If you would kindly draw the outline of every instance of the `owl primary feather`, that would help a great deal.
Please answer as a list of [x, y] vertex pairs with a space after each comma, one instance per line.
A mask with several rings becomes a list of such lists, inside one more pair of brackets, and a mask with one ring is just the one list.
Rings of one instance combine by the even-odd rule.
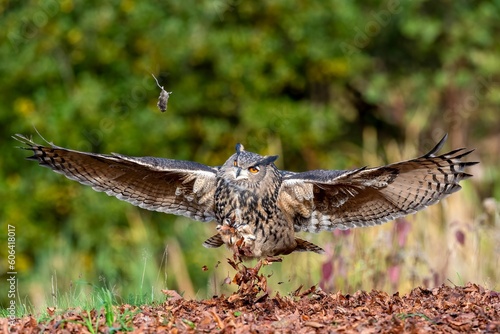
[[263, 156], [245, 150], [242, 144], [236, 145], [236, 152], [220, 167], [210, 167], [196, 162], [150, 157], [133, 157], [117, 154], [110, 155], [81, 152], [52, 145], [42, 146], [21, 135], [13, 137], [25, 144], [24, 148], [33, 151], [34, 155], [28, 158], [69, 178], [145, 209], [185, 216], [202, 222], [217, 221], [217, 233], [205, 241], [204, 247], [219, 247], [224, 244], [248, 258], [257, 258], [284, 255], [296, 251], [324, 252], [320, 247], [297, 237], [296, 233], [301, 231], [316, 232], [376, 225], [413, 213], [435, 203], [460, 189], [459, 182], [471, 176], [464, 169], [477, 163], [461, 160], [471, 152], [462, 148], [440, 155], [435, 154], [444, 145], [447, 135], [427, 154], [418, 158], [374, 168], [361, 168], [350, 170], [315, 170], [299, 173], [279, 170], [274, 163], [278, 156]]

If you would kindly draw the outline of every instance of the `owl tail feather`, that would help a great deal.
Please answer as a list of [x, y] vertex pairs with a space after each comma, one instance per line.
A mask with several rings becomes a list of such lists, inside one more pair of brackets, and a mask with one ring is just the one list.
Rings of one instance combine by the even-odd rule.
[[297, 245], [294, 251], [302, 252], [309, 251], [314, 252], [319, 254], [323, 254], [324, 250], [320, 247], [312, 243], [305, 240], [299, 238], [295, 238]]
[[217, 234], [207, 239], [203, 244], [204, 247], [209, 248], [217, 248], [223, 245], [224, 243], [222, 239], [220, 234]]

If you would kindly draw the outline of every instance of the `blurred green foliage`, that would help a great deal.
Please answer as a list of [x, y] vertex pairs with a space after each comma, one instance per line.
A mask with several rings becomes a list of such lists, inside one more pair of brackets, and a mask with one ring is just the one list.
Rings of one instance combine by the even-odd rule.
[[[450, 133], [450, 147], [465, 146], [478, 148], [474, 157], [482, 162], [473, 172], [476, 176], [459, 197], [470, 210], [463, 223], [473, 227], [474, 255], [490, 254], [474, 265], [474, 279], [492, 280], [498, 289], [498, 233], [498, 219], [489, 227], [494, 233], [476, 231], [479, 217], [491, 215], [481, 206], [484, 198], [500, 199], [500, 113], [500, 42], [500, 1], [242, 1], [238, 0], [178, 1], [114, 1], [28, 0], [21, 2], [5, 1], [0, 4], [0, 148], [4, 155], [0, 162], [0, 224], [4, 237], [7, 224], [15, 225], [19, 297], [36, 305], [51, 302], [49, 295], [69, 290], [73, 281], [82, 280], [115, 288], [119, 294], [159, 294], [159, 288], [176, 288], [201, 298], [220, 292], [220, 285], [227, 272], [213, 267], [230, 254], [225, 250], [205, 250], [200, 243], [213, 233], [213, 225], [143, 210], [104, 195], [23, 160], [30, 153], [17, 150], [12, 133], [35, 134], [34, 126], [44, 137], [58, 145], [86, 151], [195, 160], [210, 165], [222, 164], [240, 141], [247, 149], [264, 154], [280, 154], [279, 167], [297, 171], [316, 168], [342, 169], [409, 158], [428, 150], [446, 132]], [[281, 278], [294, 290], [300, 282], [317, 283], [321, 276], [315, 255], [300, 254], [290, 262], [307, 262], [307, 276], [282, 270]], [[350, 274], [336, 272], [335, 288], [370, 288], [373, 281], [356, 272], [358, 285], [342, 283]], [[150, 74], [154, 73], [167, 91], [173, 91], [164, 115], [155, 108], [159, 90]], [[350, 270], [367, 274], [371, 269], [383, 274], [386, 260], [381, 258], [382, 269], [374, 269], [372, 260], [351, 262]], [[6, 272], [7, 247], [0, 247], [0, 272]], [[452, 222], [445, 219], [438, 224], [445, 239]], [[320, 236], [324, 244], [338, 237], [326, 233]], [[1, 306], [7, 304], [6, 293], [0, 293]], [[380, 285], [395, 290], [409, 285]], [[205, 264], [212, 268], [206, 273], [200, 269]], [[373, 248], [376, 238], [366, 240]], [[437, 284], [449, 277], [440, 276]]]

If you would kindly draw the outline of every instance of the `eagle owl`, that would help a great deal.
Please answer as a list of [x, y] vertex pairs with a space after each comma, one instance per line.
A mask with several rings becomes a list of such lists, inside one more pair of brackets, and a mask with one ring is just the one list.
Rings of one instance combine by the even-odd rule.
[[309, 251], [321, 253], [322, 248], [295, 236], [299, 231], [316, 232], [376, 225], [416, 212], [459, 190], [459, 182], [471, 176], [463, 169], [477, 162], [465, 162], [461, 159], [471, 152], [461, 148], [439, 156], [435, 153], [444, 145], [447, 135], [426, 155], [414, 159], [374, 168], [361, 168], [350, 170], [314, 170], [301, 173], [279, 170], [274, 163], [278, 156], [263, 156], [245, 150], [242, 144], [236, 145], [236, 152], [220, 167], [210, 167], [196, 162], [150, 157], [134, 157], [118, 154], [105, 155], [75, 151], [50, 144], [46, 146], [40, 145], [21, 135], [13, 136], [25, 145], [24, 149], [33, 150], [34, 155], [28, 158], [69, 178], [145, 209], [185, 216], [202, 222], [217, 221], [217, 233], [204, 242], [205, 247], [219, 247], [224, 244], [248, 258], [259, 258], [288, 254], [295, 251]]

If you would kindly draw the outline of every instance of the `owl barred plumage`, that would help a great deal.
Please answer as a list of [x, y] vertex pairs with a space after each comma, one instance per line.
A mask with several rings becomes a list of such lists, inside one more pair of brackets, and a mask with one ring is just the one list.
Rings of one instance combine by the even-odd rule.
[[243, 145], [238, 144], [235, 152], [221, 167], [211, 167], [195, 162], [149, 157], [133, 157], [117, 154], [108, 155], [80, 152], [55, 146], [42, 146], [21, 135], [15, 135], [15, 139], [26, 145], [25, 149], [32, 150], [34, 155], [28, 158], [69, 178], [145, 209], [185, 216], [203, 222], [216, 220], [218, 233], [205, 241], [204, 247], [218, 247], [224, 244], [248, 259], [288, 254], [294, 251], [310, 251], [321, 253], [321, 248], [294, 235], [298, 231], [316, 232], [376, 225], [413, 213], [435, 203], [460, 189], [459, 182], [471, 176], [463, 170], [477, 163], [461, 161], [473, 150], [458, 149], [439, 156], [435, 155], [445, 142], [447, 135], [428, 153], [422, 157], [375, 168], [362, 168], [351, 170], [316, 170], [299, 173], [279, 170], [274, 163], [278, 156], [264, 156], [244, 150]]

